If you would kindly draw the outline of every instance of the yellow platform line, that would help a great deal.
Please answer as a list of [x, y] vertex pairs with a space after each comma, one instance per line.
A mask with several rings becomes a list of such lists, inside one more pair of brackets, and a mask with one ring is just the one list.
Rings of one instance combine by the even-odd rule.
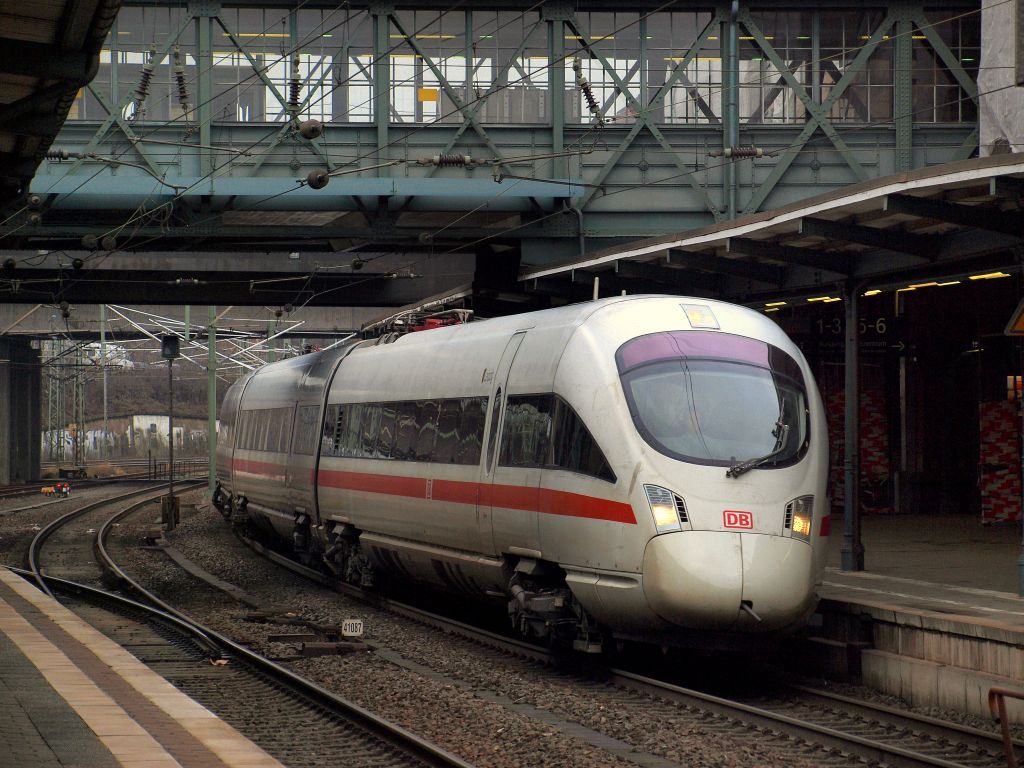
[[[229, 768], [284, 768], [282, 764], [207, 709], [184, 694], [129, 653], [72, 612], [6, 569], [0, 567], [0, 580], [94, 653], [99, 660], [191, 734]], [[173, 757], [55, 646], [0, 597], [0, 628], [39, 669], [49, 683], [75, 710], [125, 768], [183, 768]]]

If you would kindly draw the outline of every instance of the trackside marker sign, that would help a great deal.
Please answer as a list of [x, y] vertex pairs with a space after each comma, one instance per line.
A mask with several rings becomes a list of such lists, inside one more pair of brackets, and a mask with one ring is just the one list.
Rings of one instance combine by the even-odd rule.
[[751, 512], [732, 510], [725, 510], [723, 513], [723, 524], [725, 528], [738, 529], [753, 529], [753, 516]]

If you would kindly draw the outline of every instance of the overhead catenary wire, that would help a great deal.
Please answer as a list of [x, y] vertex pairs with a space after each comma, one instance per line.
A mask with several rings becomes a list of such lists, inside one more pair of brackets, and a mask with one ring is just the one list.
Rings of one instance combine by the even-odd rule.
[[[666, 5], [659, 8], [654, 9], [644, 16], [649, 15], [663, 9], [674, 3], [667, 3]], [[520, 80], [510, 82], [504, 86], [501, 86], [499, 89], [507, 87], [511, 87], [513, 84], [518, 82], [522, 80], [522, 78], [518, 79]], [[635, 21], [623, 26], [620, 30], [616, 30], [616, 32], [620, 31], [627, 28], [632, 25], [637, 23], [635, 19]], [[376, 150], [371, 153], [369, 153], [361, 157], [367, 158], [368, 157], [372, 157], [380, 151]], [[453, 110], [452, 112], [438, 119], [443, 119], [443, 117], [454, 115], [460, 112], [460, 110]], [[494, 90], [493, 88], [492, 90], [488, 90], [488, 93], [480, 97], [483, 98], [493, 94]], [[549, 68], [555, 65], [559, 61], [555, 60], [550, 62], [548, 66]], [[398, 46], [392, 46], [384, 55], [388, 54], [394, 50]], [[424, 27], [426, 27], [433, 23], [432, 19], [430, 23], [429, 21]], [[371, 63], [373, 63], [379, 60], [379, 56], [378, 59], [374, 59]], [[416, 130], [420, 130], [426, 126], [422, 126]], [[216, 168], [214, 171], [211, 171], [211, 174], [216, 172]], [[1008, 0], [1000, 0], [1003, 2], [1010, 1]], [[854, 50], [857, 48], [851, 48], [850, 50]], [[824, 56], [822, 60], [826, 59]], [[299, 45], [295, 48], [298, 49]], [[966, 15], [965, 13], [960, 15]], [[472, 103], [471, 101], [467, 103]]]
[[[498, 233], [493, 233], [482, 239], [484, 239], [484, 240], [499, 236], [503, 233], [501, 232], [496, 232]], [[892, 121], [890, 120], [886, 120], [884, 121], [880, 121], [875, 125], [880, 124], [886, 124]], [[677, 174], [673, 177], [669, 177], [672, 178], [679, 178], [684, 176], [688, 174]], [[613, 193], [618, 193], [628, 191], [628, 188], [624, 188]], [[379, 150], [375, 150], [374, 152], [364, 156], [364, 157], [368, 157], [371, 156], [377, 152]], [[514, 227], [506, 231], [514, 231], [514, 230], [519, 228], [524, 225], [520, 225], [520, 227]], [[504, 87], [510, 87], [515, 83], [509, 83], [504, 86], [500, 86], [503, 88]], [[456, 113], [461, 110], [452, 110], [454, 111], [448, 114], [456, 114]], [[281, 194], [287, 194], [285, 193], [280, 193], [277, 195], [272, 196], [272, 197], [276, 197], [280, 195]], [[668, 181], [669, 179], [667, 178], [665, 179], [659, 181]], [[779, 151], [784, 151], [782, 150], [775, 150], [776, 154]], [[556, 63], [557, 62], [551, 62], [552, 65]], [[493, 90], [492, 92], [488, 95], [493, 95]], [[956, 101], [962, 100], [964, 99], [959, 99], [957, 100], [953, 100]], [[701, 170], [706, 170], [707, 166], [703, 169]], [[943, 22], [936, 22], [936, 24], [941, 23]], [[847, 129], [847, 133], [850, 130], [852, 129]], [[966, 15], [968, 14], [964, 14], [962, 15]], [[861, 127], [865, 127], [867, 126], [863, 126]], [[633, 187], [631, 188], [635, 188], [637, 187]], [[557, 212], [555, 213], [559, 213], [561, 212]], [[336, 289], [332, 289], [330, 290], [334, 290]], [[670, 5], [672, 4], [667, 4]], [[269, 199], [271, 198], [266, 198]], [[262, 202], [264, 201], [259, 201]], [[475, 241], [478, 242], [480, 241]]]

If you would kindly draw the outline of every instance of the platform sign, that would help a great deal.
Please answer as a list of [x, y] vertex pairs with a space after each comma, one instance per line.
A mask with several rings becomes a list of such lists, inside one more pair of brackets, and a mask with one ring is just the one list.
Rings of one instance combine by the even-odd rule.
[[[1024, 300], [1023, 298], [1014, 311], [1004, 331], [1004, 335], [1013, 336], [1024, 336]], [[1024, 0], [1020, 1], [1024, 4]]]

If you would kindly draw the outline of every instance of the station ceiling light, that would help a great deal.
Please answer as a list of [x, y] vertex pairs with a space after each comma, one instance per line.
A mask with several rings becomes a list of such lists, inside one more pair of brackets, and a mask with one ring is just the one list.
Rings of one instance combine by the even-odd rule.
[[969, 280], [981, 280], [1002, 278], [1011, 276], [1007, 273], [999, 271], [974, 275], [969, 276]]

